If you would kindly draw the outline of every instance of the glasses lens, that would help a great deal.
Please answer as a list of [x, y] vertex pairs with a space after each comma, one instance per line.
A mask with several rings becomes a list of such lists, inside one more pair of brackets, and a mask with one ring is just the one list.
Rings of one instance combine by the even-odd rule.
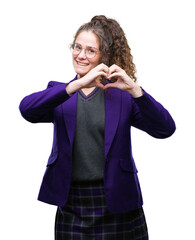
[[73, 54], [77, 55], [78, 54], [81, 52], [82, 48], [79, 44], [75, 44], [73, 47]]
[[[87, 48], [83, 50], [85, 50], [85, 54], [87, 58], [92, 58], [96, 56], [97, 52], [98, 51], [94, 48], [90, 47]], [[72, 49], [73, 55], [77, 55], [80, 54], [83, 48], [82, 47], [80, 44], [75, 43]]]
[[95, 57], [96, 53], [97, 53], [94, 49], [90, 48], [88, 49], [86, 49], [86, 56], [87, 58], [91, 58]]

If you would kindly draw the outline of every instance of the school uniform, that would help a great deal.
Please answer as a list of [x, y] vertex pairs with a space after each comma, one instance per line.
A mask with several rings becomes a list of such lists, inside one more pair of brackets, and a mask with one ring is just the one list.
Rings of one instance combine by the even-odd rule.
[[83, 91], [78, 91], [71, 96], [68, 95], [65, 89], [67, 83], [61, 83], [52, 81], [48, 85], [47, 89], [30, 95], [26, 97], [21, 101], [20, 108], [21, 113], [24, 118], [32, 123], [43, 122], [52, 122], [54, 126], [54, 133], [52, 150], [48, 162], [41, 186], [38, 198], [41, 201], [58, 206], [55, 229], [56, 239], [85, 239], [105, 240], [114, 239], [148, 239], [147, 228], [144, 213], [142, 208], [143, 202], [141, 190], [137, 174], [137, 169], [133, 158], [131, 146], [131, 126], [138, 128], [157, 138], [165, 138], [171, 136], [175, 130], [175, 124], [171, 116], [167, 110], [151, 96], [147, 92], [143, 90], [143, 96], [134, 99], [128, 92], [113, 88], [104, 91], [97, 88], [88, 96], [84, 96]]

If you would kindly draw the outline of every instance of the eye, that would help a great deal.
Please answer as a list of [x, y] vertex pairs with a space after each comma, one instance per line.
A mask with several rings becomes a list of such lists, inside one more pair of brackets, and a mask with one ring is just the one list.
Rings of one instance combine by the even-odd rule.
[[94, 53], [96, 51], [93, 49], [88, 49], [89, 52]]
[[96, 53], [95, 49], [91, 48], [88, 48], [87, 51], [89, 54], [92, 54]]
[[77, 44], [75, 44], [74, 48], [77, 50], [81, 50], [82, 49], [81, 45]]

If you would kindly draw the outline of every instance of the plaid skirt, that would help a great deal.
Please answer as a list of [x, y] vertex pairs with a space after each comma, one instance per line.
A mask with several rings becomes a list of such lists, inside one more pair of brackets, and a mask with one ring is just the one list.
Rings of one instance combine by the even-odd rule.
[[72, 183], [71, 186], [68, 201], [65, 207], [57, 209], [55, 224], [55, 240], [139, 240], [148, 240], [147, 226], [144, 214], [143, 209], [141, 208], [131, 211], [123, 213], [115, 214], [110, 213], [107, 208], [105, 199], [104, 186], [103, 181], [94, 181], [96, 182], [78, 183]]

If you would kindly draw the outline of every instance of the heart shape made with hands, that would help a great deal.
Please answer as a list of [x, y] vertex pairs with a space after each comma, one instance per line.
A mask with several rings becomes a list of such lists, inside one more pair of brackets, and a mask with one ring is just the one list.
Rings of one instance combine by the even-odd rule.
[[[106, 76], [101, 76], [99, 79], [100, 82], [105, 85], [105, 84], [109, 83], [113, 83], [117, 81], [118, 77], [114, 76], [116, 77], [108, 78], [104, 77]], [[104, 64], [104, 66], [106, 66], [109, 70], [109, 75], [114, 74], [112, 73], [116, 73], [122, 71], [123, 71], [123, 69], [116, 65], [115, 64], [109, 67], [108, 66]]]
[[139, 97], [143, 95], [143, 94], [142, 90], [138, 84], [136, 84], [134, 80], [127, 74], [125, 70], [115, 64], [110, 67], [109, 67], [104, 64], [101, 64], [94, 68], [95, 70], [94, 72], [98, 75], [99, 75], [96, 79], [96, 86], [97, 86], [105, 90], [109, 88], [117, 88], [124, 91], [128, 91], [131, 95], [135, 97]]
[[105, 85], [108, 83], [113, 83], [117, 81], [117, 77], [113, 77], [110, 79], [106, 78], [103, 76], [101, 76], [100, 79], [99, 79], [102, 84]]

